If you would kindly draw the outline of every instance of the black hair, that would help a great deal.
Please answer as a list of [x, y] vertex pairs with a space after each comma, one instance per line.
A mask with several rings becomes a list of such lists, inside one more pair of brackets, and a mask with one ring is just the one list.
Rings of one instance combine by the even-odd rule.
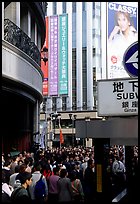
[[61, 169], [60, 173], [60, 177], [63, 178], [66, 176], [67, 172], [67, 170], [65, 169]]
[[59, 173], [60, 168], [57, 166], [53, 168], [53, 172], [55, 176], [58, 171]]
[[30, 180], [32, 178], [32, 174], [28, 172], [24, 171], [26, 172], [19, 173], [16, 177], [16, 180], [20, 180], [21, 184], [23, 184], [27, 181], [25, 180]]

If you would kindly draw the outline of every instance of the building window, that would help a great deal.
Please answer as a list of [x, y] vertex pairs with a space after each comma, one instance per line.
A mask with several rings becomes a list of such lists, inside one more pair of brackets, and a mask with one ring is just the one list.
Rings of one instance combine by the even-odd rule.
[[93, 90], [94, 100], [95, 108], [97, 108], [97, 87], [96, 74], [96, 67], [93, 67]]
[[62, 5], [63, 9], [62, 7], [63, 10], [63, 13], [66, 13], [66, 2], [63, 2]]
[[57, 2], [54, 2], [53, 5], [53, 14], [56, 15], [57, 13]]
[[73, 49], [72, 52], [72, 97], [73, 107], [75, 110], [76, 106], [76, 49]]
[[66, 97], [62, 97], [62, 110], [66, 110]]
[[76, 2], [72, 2], [72, 12], [75, 13], [76, 13]]
[[92, 6], [93, 4], [93, 10], [95, 10], [95, 2], [93, 2]]
[[56, 97], [52, 97], [52, 111], [54, 111], [54, 113], [57, 109], [56, 103], [57, 103], [56, 99], [58, 99]]
[[82, 70], [83, 74], [83, 102], [84, 100], [83, 105], [83, 109], [86, 109], [87, 99], [87, 55], [86, 57], [87, 53], [87, 49], [88, 48], [84, 47], [82, 49], [82, 62], [83, 66]]
[[82, 11], [86, 11], [86, 9], [85, 2], [82, 2]]

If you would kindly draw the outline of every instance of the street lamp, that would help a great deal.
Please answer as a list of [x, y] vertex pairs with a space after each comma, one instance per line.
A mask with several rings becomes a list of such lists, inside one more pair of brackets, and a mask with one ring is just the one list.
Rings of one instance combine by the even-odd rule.
[[52, 113], [50, 114], [51, 120], [53, 122], [54, 136], [54, 140], [55, 138], [55, 133], [56, 121], [59, 116], [61, 116], [61, 114], [56, 112], [57, 113]]
[[86, 118], [85, 116], [86, 128], [86, 138], [88, 142], [89, 140], [88, 133], [88, 129], [87, 124], [90, 120], [90, 117], [88, 115]]
[[70, 120], [72, 120], [72, 144], [74, 148], [75, 144], [75, 135], [73, 131], [74, 131], [75, 126], [75, 122], [77, 115], [73, 115], [71, 112], [69, 115]]
[[46, 62], [48, 61], [48, 48], [44, 47], [42, 51], [41, 50], [42, 55], [41, 60], [42, 58], [46, 66]]

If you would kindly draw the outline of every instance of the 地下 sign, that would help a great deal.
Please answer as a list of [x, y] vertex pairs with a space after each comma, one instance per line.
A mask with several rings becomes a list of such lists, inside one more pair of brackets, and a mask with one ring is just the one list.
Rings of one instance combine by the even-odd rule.
[[117, 79], [99, 80], [97, 81], [98, 97], [98, 116], [118, 116], [123, 115], [127, 116], [132, 115], [138, 115], [138, 78], [126, 78], [122, 79]]
[[123, 61], [124, 67], [125, 69], [131, 77], [138, 77], [138, 42], [134, 42], [136, 43], [131, 44], [128, 48], [124, 54]]

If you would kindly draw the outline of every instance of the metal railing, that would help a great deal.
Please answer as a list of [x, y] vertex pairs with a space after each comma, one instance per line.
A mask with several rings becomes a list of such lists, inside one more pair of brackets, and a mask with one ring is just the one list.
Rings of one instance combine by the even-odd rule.
[[25, 33], [16, 25], [11, 21], [9, 19], [5, 19], [4, 22], [4, 39], [24, 52], [30, 57], [40, 66], [41, 64], [41, 59], [40, 52], [34, 42], [32, 42], [28, 35]]

